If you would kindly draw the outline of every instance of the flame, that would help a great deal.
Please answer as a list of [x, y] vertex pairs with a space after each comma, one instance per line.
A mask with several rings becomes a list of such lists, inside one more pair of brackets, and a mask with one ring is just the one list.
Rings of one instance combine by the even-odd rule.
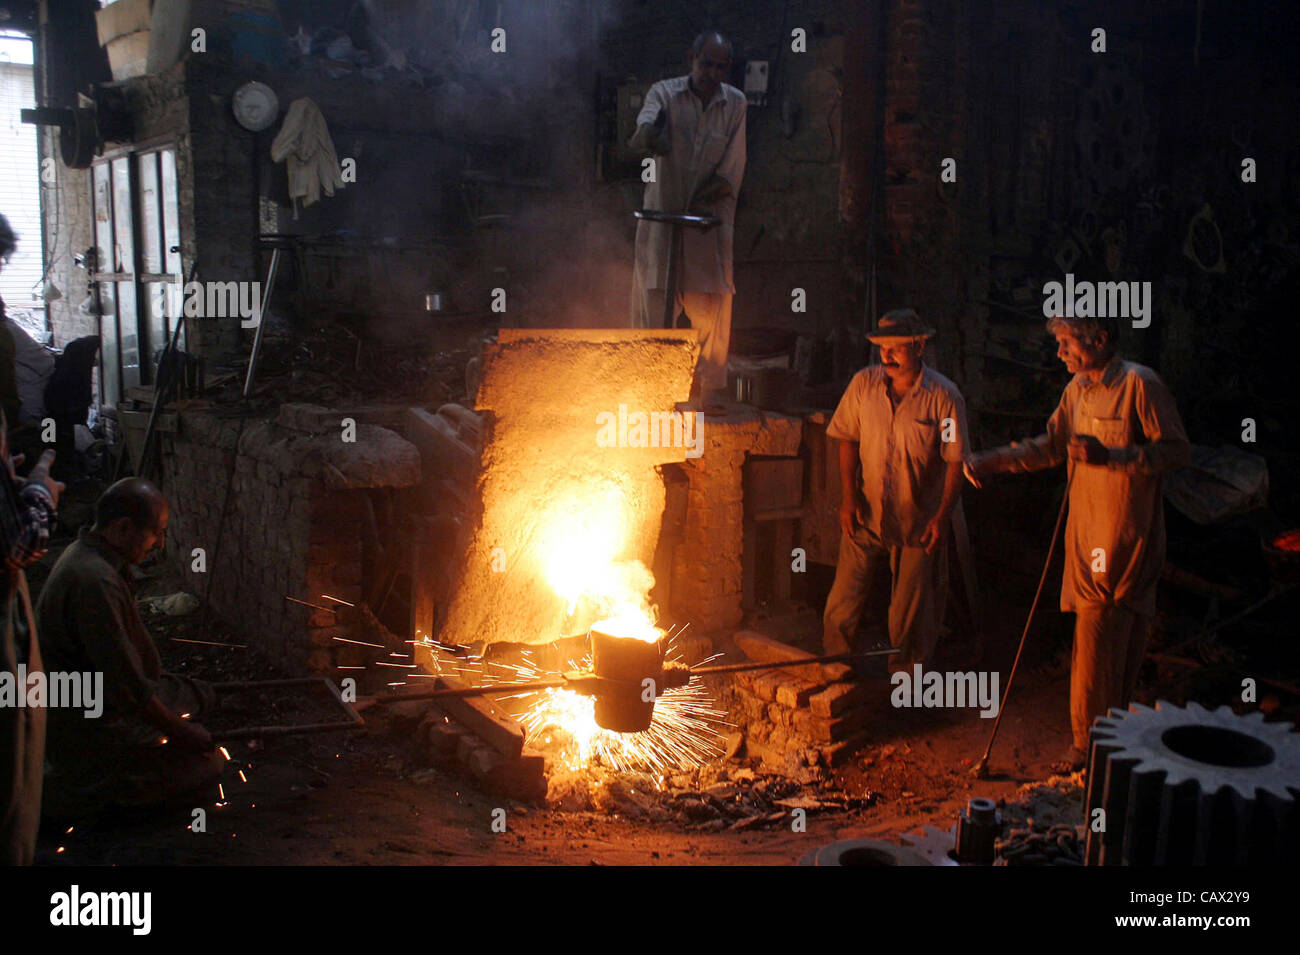
[[586, 489], [555, 506], [542, 530], [538, 552], [548, 585], [565, 601], [570, 618], [582, 616], [589, 622], [601, 618], [594, 627], [610, 634], [655, 642], [664, 634], [655, 625], [656, 613], [648, 598], [655, 578], [640, 560], [626, 558], [630, 532], [627, 499], [617, 486], [609, 485], [599, 490]]
[[[657, 613], [649, 598], [655, 577], [643, 563], [629, 555], [632, 511], [622, 489], [613, 483], [597, 488], [586, 486], [553, 505], [538, 533], [536, 552], [544, 579], [568, 607], [567, 633], [588, 629], [652, 643], [664, 639], [672, 656], [672, 636], [657, 626]], [[541, 748], [567, 769], [576, 770], [599, 764], [617, 771], [656, 771], [697, 766], [721, 755], [726, 715], [697, 678], [686, 686], [668, 691], [657, 699], [651, 726], [642, 733], [617, 733], [596, 724], [594, 698], [561, 688], [525, 692], [497, 698], [514, 712], [527, 731], [530, 746]], [[527, 682], [556, 676], [536, 665], [526, 650], [521, 664], [453, 658], [442, 653], [433, 641], [425, 637], [417, 642], [432, 649], [433, 673], [453, 675], [470, 683]], [[590, 670], [590, 656], [568, 662], [568, 669]]]

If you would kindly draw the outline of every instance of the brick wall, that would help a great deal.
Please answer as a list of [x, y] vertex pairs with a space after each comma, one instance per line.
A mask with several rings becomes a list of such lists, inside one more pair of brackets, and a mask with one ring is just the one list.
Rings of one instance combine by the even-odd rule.
[[[375, 642], [373, 619], [321, 598], [323, 593], [359, 606], [363, 603], [363, 522], [370, 488], [411, 486], [419, 480], [419, 459], [414, 447], [389, 430], [360, 423], [354, 445], [341, 442], [337, 428], [341, 413], [286, 405], [277, 419], [240, 421], [201, 411], [181, 414], [179, 432], [163, 436], [164, 490], [171, 505], [167, 549], [184, 571], [187, 589], [201, 596], [206, 590], [214, 613], [235, 626], [253, 645], [292, 672], [325, 672], [339, 665], [365, 665], [374, 649], [340, 641], [336, 637]], [[194, 549], [205, 550], [206, 572], [196, 572]], [[288, 599], [339, 609], [320, 611]]]

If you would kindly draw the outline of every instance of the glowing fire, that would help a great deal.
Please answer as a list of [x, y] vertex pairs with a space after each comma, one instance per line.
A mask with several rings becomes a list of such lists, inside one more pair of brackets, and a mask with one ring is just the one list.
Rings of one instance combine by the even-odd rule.
[[[608, 484], [601, 487], [587, 487], [552, 508], [540, 532], [537, 551], [547, 583], [566, 604], [572, 634], [586, 628], [652, 643], [666, 638], [671, 656], [671, 639], [656, 623], [657, 614], [649, 599], [655, 578], [642, 562], [629, 557], [629, 505], [618, 485]], [[697, 678], [686, 686], [667, 691], [656, 700], [652, 725], [641, 733], [618, 733], [601, 728], [594, 719], [594, 698], [565, 689], [547, 689], [498, 698], [516, 711], [532, 745], [542, 746], [567, 769], [576, 770], [597, 763], [618, 771], [654, 771], [695, 766], [721, 755], [725, 711], [720, 710]], [[534, 665], [527, 650], [522, 665], [480, 661], [442, 661], [470, 683], [535, 681], [555, 676]], [[590, 658], [567, 662], [570, 669], [589, 670]]]
[[[669, 690], [657, 699], [650, 729], [640, 733], [618, 733], [601, 728], [594, 719], [594, 698], [565, 689], [549, 689], [499, 697], [499, 701], [518, 714], [519, 722], [525, 727], [530, 745], [543, 748], [568, 771], [598, 764], [619, 771], [661, 772], [673, 768], [691, 768], [721, 756], [726, 712], [717, 708], [710, 694], [697, 679], [685, 687]], [[494, 661], [441, 659], [436, 662], [436, 669], [471, 684], [521, 682], [546, 679], [555, 675], [542, 669], [531, 660], [531, 651], [524, 651], [524, 663], [508, 664]], [[568, 669], [588, 670], [591, 659], [568, 660]], [[668, 657], [674, 657], [670, 635]]]
[[664, 634], [655, 625], [655, 614], [647, 596], [654, 584], [653, 574], [638, 560], [625, 558], [629, 535], [627, 502], [617, 486], [607, 485], [602, 489], [576, 494], [555, 507], [541, 533], [538, 552], [548, 584], [566, 602], [569, 618], [602, 619], [595, 626], [604, 632], [654, 642]]
[[574, 770], [597, 763], [619, 771], [643, 770], [657, 772], [676, 767], [685, 768], [696, 766], [722, 755], [720, 730], [725, 724], [725, 712], [716, 708], [710, 694], [697, 679], [685, 687], [668, 691], [657, 699], [650, 729], [640, 733], [618, 733], [599, 727], [594, 718], [595, 699], [568, 690], [554, 689], [528, 694], [525, 700], [525, 710], [520, 719], [530, 738], [555, 751], [566, 768]]

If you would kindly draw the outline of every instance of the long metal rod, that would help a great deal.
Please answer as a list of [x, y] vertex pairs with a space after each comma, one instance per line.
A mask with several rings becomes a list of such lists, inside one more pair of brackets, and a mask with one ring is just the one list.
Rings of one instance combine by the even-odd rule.
[[980, 777], [984, 775], [1006, 706], [1007, 701], [1036, 613], [1045, 582], [1049, 571], [1062, 526], [1068, 507], [1070, 487], [1071, 481], [1067, 479], [1064, 495], [1057, 515], [1052, 537], [1032, 605], [1028, 613], [1013, 666], [1005, 687], [988, 743], [983, 755], [973, 771], [974, 776]]
[[252, 689], [265, 689], [304, 686], [323, 685], [343, 712], [346, 719], [315, 723], [283, 726], [255, 726], [213, 732], [214, 742], [229, 742], [283, 736], [319, 733], [332, 731], [358, 729], [364, 726], [364, 720], [343, 697], [335, 683], [326, 677], [308, 677], [254, 681], [239, 681], [215, 683], [209, 686], [218, 693]]
[[775, 668], [793, 667], [850, 661], [860, 659], [891, 655], [901, 652], [897, 647], [858, 653], [850, 653], [813, 657], [801, 660], [792, 660], [773, 663], [753, 662], [694, 668], [690, 669], [693, 675], [707, 675]]
[[[588, 680], [598, 680], [598, 677], [584, 675], [573, 679], [566, 678], [510, 684], [497, 684], [475, 687], [418, 691], [395, 694], [375, 699], [376, 704], [455, 697], [462, 698], [555, 688], [580, 686]], [[827, 663], [846, 662], [855, 659], [890, 655], [900, 651], [895, 648], [859, 653], [850, 653], [774, 662], [752, 662], [695, 668], [691, 670], [692, 675], [706, 675], [766, 669], [789, 668]]]
[[676, 223], [670, 224], [669, 253], [662, 324], [665, 329], [673, 329], [677, 305], [676, 299], [677, 273], [678, 269], [677, 260], [680, 242], [682, 225]]
[[375, 700], [376, 705], [397, 702], [446, 698], [463, 698], [564, 687], [571, 685], [572, 681], [561, 678], [550, 680], [511, 684], [496, 684], [474, 687], [404, 692], [381, 697]]
[[263, 336], [266, 307], [274, 289], [280, 260], [281, 249], [277, 246], [273, 251], [264, 293], [260, 296], [257, 311], [257, 322], [255, 336], [251, 352], [249, 365], [242, 394], [244, 398], [248, 397], [251, 391]]

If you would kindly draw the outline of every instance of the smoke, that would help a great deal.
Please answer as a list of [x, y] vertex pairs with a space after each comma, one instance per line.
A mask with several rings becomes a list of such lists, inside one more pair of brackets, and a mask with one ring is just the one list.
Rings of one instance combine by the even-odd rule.
[[439, 106], [430, 123], [439, 137], [465, 142], [460, 161], [488, 178], [475, 196], [485, 213], [503, 212], [507, 218], [492, 224], [470, 223], [476, 246], [471, 276], [461, 275], [461, 298], [482, 302], [496, 286], [509, 288], [508, 322], [536, 327], [606, 327], [627, 325], [635, 227], [630, 213], [641, 191], [595, 181], [596, 138], [593, 91], [602, 33], [615, 22], [614, 4], [581, 0], [457, 0], [436, 4], [413, 0], [361, 0], [374, 46], [407, 63], [409, 71], [422, 73]]

